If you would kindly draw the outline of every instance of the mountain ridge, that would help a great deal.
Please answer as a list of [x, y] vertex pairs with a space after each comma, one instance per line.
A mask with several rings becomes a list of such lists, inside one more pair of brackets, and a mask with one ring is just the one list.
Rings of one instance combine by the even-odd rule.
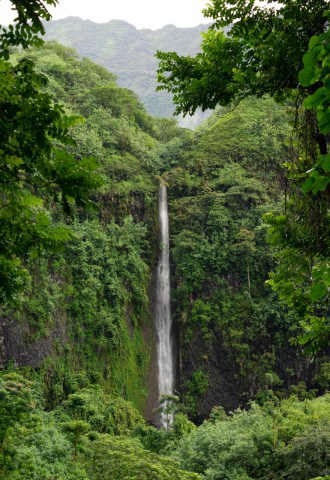
[[198, 28], [202, 27], [203, 30], [212, 23], [206, 24], [201, 23], [190, 27], [179, 27], [172, 23], [166, 24], [159, 28], [154, 28], [156, 29], [144, 27], [145, 28], [139, 28], [134, 25], [128, 21], [117, 18], [111, 19], [107, 21], [103, 22], [99, 22], [92, 20], [88, 19], [84, 19], [78, 15], [71, 15], [57, 20], [52, 20], [49, 22], [45, 22], [44, 25], [55, 22], [59, 23], [61, 22], [65, 22], [69, 20], [76, 20], [79, 22], [86, 22], [98, 25], [116, 24], [115, 23], [121, 24], [125, 24], [131, 27], [135, 30], [140, 31], [146, 31], [155, 32], [161, 30], [168, 29], [189, 30]]
[[[74, 16], [63, 19], [50, 21], [45, 24], [46, 32], [45, 39], [57, 41], [62, 44], [76, 49], [80, 56], [86, 57], [108, 69], [117, 76], [118, 84], [135, 92], [150, 114], [157, 117], [173, 117], [174, 108], [171, 95], [166, 92], [156, 92], [157, 83], [156, 74], [158, 62], [155, 56], [156, 50], [171, 51], [176, 51], [181, 55], [194, 55], [199, 51], [202, 39], [201, 34], [207, 30], [208, 26], [201, 24], [195, 27], [181, 28], [170, 24], [156, 30], [146, 29], [139, 29], [124, 20], [111, 20], [105, 23], [97, 23], [90, 20], [83, 20], [79, 17]], [[199, 111], [195, 116], [180, 120], [180, 125], [193, 128], [210, 114]]]

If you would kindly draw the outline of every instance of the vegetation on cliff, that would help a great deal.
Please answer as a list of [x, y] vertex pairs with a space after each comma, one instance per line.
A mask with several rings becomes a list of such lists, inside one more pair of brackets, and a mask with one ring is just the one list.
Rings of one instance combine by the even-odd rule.
[[[329, 115], [329, 95], [326, 88], [328, 80], [329, 58], [328, 3], [324, 0], [312, 1], [286, 0], [277, 5], [272, 2], [263, 5], [253, 0], [249, 2], [234, 1], [229, 5], [223, 0], [213, 0], [204, 13], [216, 21], [205, 35], [201, 53], [194, 58], [180, 56], [174, 52], [158, 52], [160, 90], [164, 89], [173, 93], [178, 112], [193, 113], [197, 107], [208, 108], [218, 105], [224, 106], [252, 95], [261, 97], [267, 94], [279, 101], [287, 101], [295, 106], [295, 122], [290, 155], [287, 161], [287, 185], [285, 211], [280, 215], [269, 214], [268, 219], [272, 240], [278, 249], [278, 267], [273, 273], [270, 283], [290, 308], [299, 315], [305, 331], [300, 341], [312, 352], [329, 345], [328, 301], [329, 273], [329, 221], [328, 210], [329, 172], [326, 134], [330, 132]], [[220, 29], [232, 25], [226, 36]]]
[[[19, 11], [18, 28], [1, 31], [2, 74], [0, 128], [5, 135], [0, 154], [4, 175], [0, 180], [3, 245], [0, 252], [6, 281], [2, 290], [0, 351], [3, 370], [0, 375], [0, 476], [9, 480], [54, 478], [58, 480], [139, 479], [202, 479], [249, 480], [283, 478], [302, 480], [329, 475], [329, 406], [330, 364], [325, 347], [328, 341], [325, 313], [328, 281], [326, 264], [328, 220], [326, 216], [327, 156], [320, 146], [328, 129], [327, 32], [312, 39], [300, 79], [305, 90], [317, 83], [316, 92], [306, 91], [305, 112], [300, 101], [294, 110], [291, 95], [283, 106], [266, 95], [262, 99], [249, 96], [241, 103], [222, 107], [196, 132], [180, 129], [172, 119], [151, 119], [132, 91], [118, 87], [113, 74], [55, 42], [42, 45], [37, 33], [43, 29], [38, 17], [49, 18], [43, 3], [35, 0]], [[169, 188], [174, 315], [180, 331], [181, 377], [177, 395], [170, 398], [166, 408], [177, 412], [169, 430], [147, 426], [143, 417], [148, 391], [146, 381], [151, 352], [150, 305], [149, 285], [156, 256], [156, 192], [160, 175]], [[233, 35], [245, 33], [244, 23], [237, 22]], [[272, 72], [262, 68], [266, 87]], [[278, 20], [274, 11], [270, 19], [271, 32]], [[247, 69], [251, 89], [257, 78]], [[12, 46], [39, 46], [23, 51]], [[215, 7], [225, 9], [223, 1], [213, 2]], [[275, 36], [270, 35], [270, 48], [274, 47]]]

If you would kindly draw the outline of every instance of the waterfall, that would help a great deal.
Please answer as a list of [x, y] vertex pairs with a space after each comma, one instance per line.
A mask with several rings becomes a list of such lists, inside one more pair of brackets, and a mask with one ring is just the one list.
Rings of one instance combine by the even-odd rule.
[[[158, 366], [158, 379], [159, 395], [160, 399], [164, 395], [172, 395], [173, 385], [173, 355], [171, 339], [171, 324], [170, 291], [169, 247], [169, 228], [167, 198], [167, 191], [165, 186], [161, 184], [159, 192], [159, 216], [160, 238], [160, 254], [157, 269], [157, 292], [156, 315], [156, 325], [158, 340], [157, 346]], [[161, 426], [166, 427], [173, 422], [173, 415], [162, 412], [160, 416]], [[166, 410], [166, 402], [161, 406]]]

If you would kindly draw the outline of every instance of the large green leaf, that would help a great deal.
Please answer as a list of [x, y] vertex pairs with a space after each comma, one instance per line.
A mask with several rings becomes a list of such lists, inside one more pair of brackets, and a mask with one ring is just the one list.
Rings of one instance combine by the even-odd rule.
[[327, 293], [327, 287], [322, 283], [319, 283], [315, 284], [311, 287], [309, 296], [313, 301], [317, 301], [323, 298]]
[[321, 133], [326, 134], [329, 132], [330, 132], [330, 110], [326, 110], [328, 111], [322, 111], [318, 112], [317, 116], [319, 125], [319, 130]]
[[321, 165], [324, 171], [328, 173], [329, 171], [330, 173], [330, 154], [326, 154], [322, 159]]
[[316, 108], [319, 106], [326, 96], [325, 89], [324, 87], [320, 87], [315, 93], [307, 97], [304, 101], [304, 105], [307, 109]]

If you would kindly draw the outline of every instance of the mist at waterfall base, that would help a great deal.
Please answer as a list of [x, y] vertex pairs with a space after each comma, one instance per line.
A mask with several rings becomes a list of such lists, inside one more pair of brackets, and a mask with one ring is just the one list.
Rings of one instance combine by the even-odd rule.
[[[172, 323], [171, 312], [170, 285], [169, 246], [169, 225], [168, 214], [167, 191], [165, 185], [160, 185], [159, 196], [159, 219], [160, 241], [160, 252], [157, 269], [157, 289], [156, 312], [157, 348], [158, 370], [158, 381], [159, 399], [166, 398], [167, 395], [172, 395], [174, 379], [173, 368], [173, 349], [171, 339], [171, 327]], [[167, 413], [166, 399], [161, 405], [160, 420], [160, 426], [167, 428], [173, 421], [173, 413]]]

